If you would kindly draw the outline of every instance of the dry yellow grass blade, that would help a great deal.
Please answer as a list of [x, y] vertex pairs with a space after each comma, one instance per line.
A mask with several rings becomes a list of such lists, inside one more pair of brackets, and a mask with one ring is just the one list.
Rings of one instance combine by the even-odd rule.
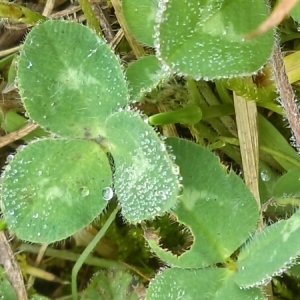
[[140, 57], [141, 57], [146, 54], [146, 53], [143, 47], [136, 42], [136, 41], [130, 33], [130, 32], [123, 16], [122, 10], [121, 8], [121, 4], [120, 0], [112, 0], [110, 1], [115, 10], [115, 14], [127, 40], [129, 44], [137, 58]]
[[31, 123], [29, 123], [20, 129], [13, 132], [9, 133], [2, 137], [0, 137], [0, 148], [1, 148], [15, 141], [20, 139], [28, 134], [39, 127], [37, 124]]
[[[258, 140], [257, 117], [257, 107], [255, 102], [247, 100], [241, 96], [237, 96], [234, 92], [234, 104], [236, 115], [236, 120], [238, 131], [238, 136], [240, 144], [240, 149], [242, 160], [244, 179], [247, 186], [253, 194], [256, 200], [260, 210], [261, 210], [261, 207], [258, 182], [259, 170], [259, 145]], [[269, 300], [274, 300], [273, 296], [272, 287], [270, 283], [263, 288]], [[262, 215], [260, 215], [260, 221], [258, 225], [257, 232], [261, 231], [263, 228], [263, 224]]]
[[256, 198], [259, 207], [260, 207], [258, 183], [258, 144], [257, 121], [257, 109], [255, 101], [249, 101], [242, 97], [238, 96], [234, 93], [234, 103], [236, 115], [236, 119], [238, 130], [238, 136], [240, 144], [240, 148], [242, 159], [243, 171], [245, 182], [248, 187]]

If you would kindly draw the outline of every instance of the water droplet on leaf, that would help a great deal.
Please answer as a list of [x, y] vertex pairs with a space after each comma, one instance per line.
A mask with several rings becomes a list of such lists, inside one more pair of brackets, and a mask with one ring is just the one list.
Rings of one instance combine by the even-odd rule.
[[113, 189], [110, 187], [105, 187], [102, 191], [102, 196], [105, 201], [109, 201], [113, 198], [114, 194]]
[[260, 174], [261, 175], [261, 179], [264, 181], [269, 181], [271, 179], [269, 174], [268, 171], [264, 170], [262, 170]]
[[178, 175], [179, 175], [180, 171], [179, 166], [175, 165], [172, 167], [172, 170], [173, 174]]
[[14, 157], [15, 156], [11, 154], [7, 156], [7, 161], [8, 163], [11, 162]]

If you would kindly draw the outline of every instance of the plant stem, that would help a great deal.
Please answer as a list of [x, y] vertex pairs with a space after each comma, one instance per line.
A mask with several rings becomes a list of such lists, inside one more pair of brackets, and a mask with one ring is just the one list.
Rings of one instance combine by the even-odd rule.
[[[120, 262], [115, 261], [96, 257], [92, 256], [90, 256], [84, 261], [84, 265], [85, 264], [96, 267], [105, 268], [116, 268], [120, 269], [121, 268], [127, 269], [129, 268]], [[47, 248], [44, 254], [46, 256], [63, 260], [73, 261], [75, 262], [79, 259], [80, 255], [80, 254], [69, 251]], [[33, 245], [25, 243], [23, 243], [18, 247], [18, 251], [33, 253], [39, 253], [40, 249], [40, 245]]]
[[72, 296], [73, 300], [77, 300], [78, 299], [77, 288], [77, 275], [79, 270], [83, 264], [84, 262], [92, 251], [100, 240], [104, 235], [114, 220], [121, 206], [117, 206], [109, 217], [105, 224], [97, 234], [92, 241], [85, 249], [75, 264], [72, 270]]
[[17, 297], [19, 299], [27, 300], [28, 299], [26, 291], [24, 284], [23, 277], [19, 265], [8, 241], [4, 231], [0, 231], [0, 264], [3, 266], [4, 270], [8, 277], [10, 282], [14, 289]]
[[276, 40], [273, 50], [272, 58], [272, 62], [273, 72], [275, 80], [279, 93], [282, 105], [284, 109], [294, 137], [295, 138], [296, 146], [299, 150], [300, 146], [300, 118], [298, 108], [295, 100], [295, 96], [288, 78], [284, 64], [279, 44]]

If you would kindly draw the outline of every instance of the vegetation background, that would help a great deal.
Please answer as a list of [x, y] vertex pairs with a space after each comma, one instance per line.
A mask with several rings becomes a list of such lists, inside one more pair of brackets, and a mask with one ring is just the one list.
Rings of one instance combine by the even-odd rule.
[[[140, 110], [164, 137], [181, 137], [200, 147], [186, 146], [188, 150], [180, 164], [180, 155], [175, 154], [176, 163], [180, 165], [180, 172], [184, 172], [184, 166], [204, 168], [197, 160], [197, 153], [203, 152], [203, 161], [211, 161], [202, 180], [222, 182], [225, 195], [228, 191], [225, 186], [235, 182], [231, 188], [252, 199], [232, 171], [242, 178], [258, 204], [256, 208], [248, 206], [248, 214], [257, 224], [257, 233], [278, 222], [277, 231], [271, 236], [274, 242], [261, 246], [258, 252], [263, 261], [267, 262], [270, 256], [269, 247], [276, 245], [276, 251], [288, 253], [289, 264], [282, 264], [277, 272], [267, 270], [256, 277], [237, 280], [243, 287], [260, 288], [246, 295], [244, 299], [261, 299], [261, 286], [270, 299], [300, 299], [299, 275], [297, 235], [293, 236], [294, 244], [282, 244], [280, 227], [286, 224], [278, 220], [290, 220], [297, 223], [296, 213], [299, 202], [300, 159], [299, 154], [300, 132], [298, 104], [300, 71], [299, 56], [299, 24], [296, 10], [289, 12], [294, 1], [272, 1], [271, 6], [280, 8], [272, 25], [281, 22], [275, 33], [275, 45], [268, 61], [262, 61], [260, 71], [241, 77], [232, 77], [230, 66], [221, 68], [225, 75], [218, 69], [207, 78], [193, 74], [172, 74], [167, 77], [154, 69], [155, 78], [150, 82], [143, 83], [143, 69], [156, 66], [155, 51], [151, 41], [142, 39], [150, 35], [142, 25], [140, 34], [134, 23], [146, 21], [145, 15], [139, 14], [140, 2], [131, 1], [124, 15], [121, 7], [130, 1], [75, 1], [17, 2], [10, 6], [4, 2], [0, 2], [0, 45], [1, 131], [0, 146], [1, 164], [3, 168], [14, 159], [13, 153], [21, 146], [45, 135], [45, 131], [35, 123], [28, 122], [28, 117], [16, 85], [16, 67], [19, 51], [32, 24], [43, 19], [37, 12], [52, 19], [75, 20], [88, 26], [100, 35], [104, 36], [111, 49], [118, 54], [126, 73], [131, 91], [130, 97], [138, 100], [131, 104], [131, 110]], [[150, 281], [168, 265], [173, 265], [173, 258], [160, 251], [156, 241], [176, 257], [189, 252], [198, 237], [187, 221], [180, 222], [179, 212], [173, 211], [159, 217], [136, 224], [129, 224], [118, 210], [117, 199], [109, 188], [103, 197], [110, 201], [102, 215], [79, 233], [57, 243], [40, 242], [29, 244], [6, 231], [7, 224], [4, 216], [0, 236], [1, 283], [3, 299], [74, 299], [74, 285], [69, 284], [76, 279], [80, 299], [144, 299]], [[242, 299], [233, 290], [215, 291], [207, 282], [194, 291], [194, 300], [199, 294], [204, 299], [221, 299], [229, 295], [235, 299]], [[207, 272], [193, 279], [187, 269], [194, 268], [190, 260], [175, 278], [187, 286], [184, 277], [191, 281], [192, 291], [200, 278], [207, 276], [210, 282], [217, 282], [217, 278]], [[240, 250], [236, 246], [224, 262], [207, 263], [219, 269], [234, 270], [241, 267], [237, 263]], [[75, 263], [94, 238], [107, 225], [109, 227], [90, 255], [79, 270]], [[220, 218], [225, 225], [235, 211], [233, 203], [223, 210], [224, 216], [216, 210], [211, 212], [207, 221], [212, 227]], [[171, 286], [167, 286], [158, 296], [150, 288], [146, 299], [174, 299], [167, 296]], [[234, 58], [246, 66], [253, 64], [251, 58], [246, 54]], [[144, 57], [150, 60], [136, 71], [133, 62]], [[168, 143], [179, 153], [184, 153], [180, 143], [170, 139]], [[255, 38], [267, 30], [268, 24], [246, 37]], [[247, 219], [246, 211], [239, 211], [239, 223]], [[182, 173], [184, 186], [188, 186], [187, 178], [192, 182], [192, 174], [184, 177]], [[213, 296], [203, 292], [206, 285], [210, 286]], [[84, 291], [96, 273], [98, 274], [88, 289]], [[61, 227], [68, 227], [68, 223], [57, 223]], [[229, 238], [235, 242], [238, 232]], [[240, 247], [246, 241], [241, 239], [237, 242]], [[30, 11], [20, 9], [19, 5], [26, 6]], [[87, 190], [83, 188], [80, 193], [88, 194]], [[79, 44], [73, 45], [74, 49], [83, 46]], [[243, 232], [243, 225], [239, 225], [238, 229]], [[274, 261], [281, 259], [274, 254]], [[213, 152], [219, 159], [209, 155]], [[72, 62], [72, 51], [68, 57]], [[226, 168], [231, 171], [223, 174]], [[269, 266], [275, 262], [270, 259]]]

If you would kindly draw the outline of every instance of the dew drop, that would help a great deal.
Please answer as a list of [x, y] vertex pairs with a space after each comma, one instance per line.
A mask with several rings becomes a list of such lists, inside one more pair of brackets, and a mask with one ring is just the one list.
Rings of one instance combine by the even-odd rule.
[[180, 171], [179, 167], [176, 165], [175, 164], [172, 168], [172, 170], [173, 174], [178, 175], [179, 175]]
[[262, 170], [260, 174], [261, 175], [261, 179], [264, 181], [269, 181], [271, 179], [269, 174], [266, 170]]
[[166, 145], [163, 143], [162, 142], [160, 146], [161, 150], [162, 151], [166, 151]]
[[17, 149], [17, 151], [21, 151], [27, 146], [23, 145], [20, 145]]
[[105, 201], [109, 201], [113, 198], [114, 194], [113, 189], [110, 187], [105, 187], [102, 191], [102, 196]]
[[33, 218], [38, 218], [39, 214], [37, 213], [33, 215]]
[[14, 157], [14, 155], [10, 154], [7, 156], [7, 161], [8, 163], [11, 162]]
[[181, 184], [179, 184], [178, 195], [179, 197], [183, 194], [184, 188], [185, 187]]

